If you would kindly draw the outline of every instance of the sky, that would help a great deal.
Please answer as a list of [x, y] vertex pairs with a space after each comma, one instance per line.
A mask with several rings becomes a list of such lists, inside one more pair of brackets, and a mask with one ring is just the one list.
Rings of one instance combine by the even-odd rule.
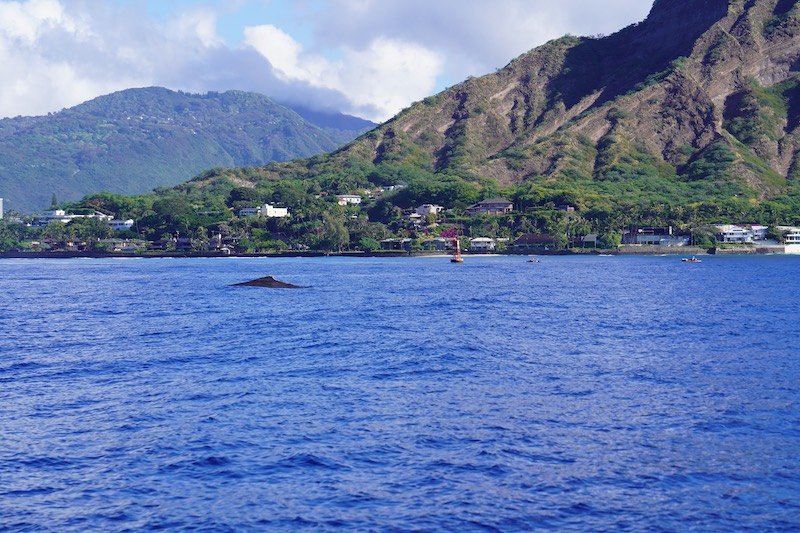
[[506, 65], [512, 58], [563, 34], [584, 35], [608, 34], [645, 18], [652, 0], [153, 0], [0, 0], [0, 117], [41, 115], [67, 108], [104, 94], [132, 87], [160, 86], [195, 93], [235, 89], [260, 92], [280, 101], [314, 109], [344, 112], [379, 122], [389, 118], [408, 105], [471, 76], [487, 74]]

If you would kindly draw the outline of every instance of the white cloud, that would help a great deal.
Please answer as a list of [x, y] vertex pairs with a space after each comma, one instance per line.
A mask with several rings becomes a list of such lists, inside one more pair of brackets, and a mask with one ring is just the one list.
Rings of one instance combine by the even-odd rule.
[[442, 58], [436, 53], [416, 44], [379, 37], [368, 43], [365, 48], [359, 50], [348, 48], [341, 49], [341, 60], [331, 61], [320, 55], [305, 52], [300, 44], [282, 30], [270, 25], [264, 25], [245, 29], [246, 42], [267, 59], [279, 77], [287, 81], [301, 81], [313, 86], [337, 91], [347, 96], [352, 105], [351, 110], [378, 120], [390, 116], [412, 101], [430, 94], [435, 88], [437, 78], [442, 68]]
[[15, 1], [0, 3], [0, 32], [6, 39], [19, 40], [26, 44], [34, 43], [42, 32], [54, 27], [61, 27], [71, 31], [75, 29], [73, 22], [65, 15], [63, 8], [57, 0], [30, 0], [26, 2]]
[[210, 8], [201, 6], [187, 11], [179, 15], [173, 25], [175, 34], [179, 39], [186, 40], [198, 40], [203, 46], [210, 47], [222, 46], [224, 42], [217, 34], [217, 13]]
[[[323, 0], [285, 3], [295, 10], [293, 20], [303, 28], [303, 45], [289, 32], [261, 18], [276, 6], [262, 0], [229, 0], [225, 3], [198, 2], [195, 6], [173, 9], [174, 17], [160, 23], [146, 15], [143, 1], [119, 2], [88, 0], [0, 0], [0, 116], [41, 114], [79, 103], [99, 95], [130, 87], [156, 85], [197, 92], [232, 89], [253, 90], [308, 107], [334, 109], [382, 120], [441, 87], [500, 67], [519, 54], [557, 35], [610, 32], [644, 17], [651, 0], [560, 0], [557, 4], [547, 0], [399, 0]], [[219, 16], [237, 9], [246, 10], [251, 23], [242, 43], [225, 43], [218, 33]]]

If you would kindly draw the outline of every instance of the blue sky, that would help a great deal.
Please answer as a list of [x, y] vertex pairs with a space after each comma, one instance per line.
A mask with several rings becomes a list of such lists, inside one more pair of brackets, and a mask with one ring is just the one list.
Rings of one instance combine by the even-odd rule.
[[646, 17], [651, 0], [386, 0], [0, 0], [0, 116], [35, 115], [59, 110], [103, 94], [126, 88], [157, 85], [192, 92], [235, 89], [261, 92], [276, 99], [313, 108], [342, 111], [381, 122], [405, 107], [464, 78], [494, 71], [518, 55], [564, 33], [584, 35], [612, 32]]

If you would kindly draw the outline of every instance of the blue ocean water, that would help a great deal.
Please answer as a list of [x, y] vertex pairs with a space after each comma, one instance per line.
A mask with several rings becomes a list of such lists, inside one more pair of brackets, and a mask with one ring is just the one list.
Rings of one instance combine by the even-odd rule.
[[[791, 530], [800, 528], [800, 290], [800, 257], [709, 257], [699, 264], [684, 264], [674, 257], [544, 257], [536, 264], [519, 257], [470, 257], [460, 266], [441, 258], [387, 259], [250, 259], [0, 260], [0, 529], [64, 531], [150, 529], [250, 530], [254, 529], [465, 530]], [[266, 275], [309, 287], [302, 290], [231, 288], [230, 284]]]

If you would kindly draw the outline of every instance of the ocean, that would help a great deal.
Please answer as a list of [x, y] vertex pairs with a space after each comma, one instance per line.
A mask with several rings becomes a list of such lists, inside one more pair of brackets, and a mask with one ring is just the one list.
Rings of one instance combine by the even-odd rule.
[[[687, 264], [674, 257], [547, 257], [529, 264], [524, 257], [468, 257], [458, 266], [444, 258], [160, 259], [0, 260], [0, 531], [113, 531], [147, 529], [228, 531], [259, 530], [599, 530], [664, 531], [797, 530], [800, 526], [800, 293], [800, 257], [703, 257], [703, 263]], [[230, 284], [268, 275], [309, 288], [295, 290], [235, 287]]]

